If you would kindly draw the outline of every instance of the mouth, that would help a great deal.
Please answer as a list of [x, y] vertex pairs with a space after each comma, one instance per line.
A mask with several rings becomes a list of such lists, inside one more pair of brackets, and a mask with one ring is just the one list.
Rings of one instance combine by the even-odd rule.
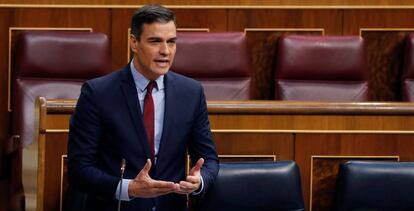
[[169, 65], [169, 60], [167, 59], [155, 59], [154, 61], [158, 66], [165, 67]]

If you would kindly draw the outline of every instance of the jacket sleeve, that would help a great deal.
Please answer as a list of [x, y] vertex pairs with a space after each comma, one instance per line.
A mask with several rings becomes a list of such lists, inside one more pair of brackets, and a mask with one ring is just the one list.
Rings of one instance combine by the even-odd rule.
[[70, 119], [68, 147], [68, 170], [69, 184], [74, 186], [76, 189], [89, 194], [93, 194], [98, 197], [113, 198], [115, 193], [118, 181], [117, 177], [109, 175], [100, 169], [97, 157], [99, 156], [100, 141], [102, 134], [102, 128], [101, 115], [99, 111], [98, 99], [92, 85], [90, 83], [86, 82], [82, 87], [80, 96], [77, 103], [76, 109]]
[[199, 100], [199, 107], [200, 108], [196, 109], [193, 127], [192, 130], [192, 139], [190, 142], [188, 149], [192, 163], [196, 163], [199, 158], [203, 158], [205, 161], [203, 167], [202, 165], [201, 174], [203, 178], [204, 185], [202, 193], [194, 196], [195, 197], [202, 197], [208, 188], [214, 181], [218, 173], [219, 167], [218, 163], [219, 163], [215, 145], [212, 135], [209, 122], [208, 115], [206, 100], [204, 94], [203, 89], [201, 88]]

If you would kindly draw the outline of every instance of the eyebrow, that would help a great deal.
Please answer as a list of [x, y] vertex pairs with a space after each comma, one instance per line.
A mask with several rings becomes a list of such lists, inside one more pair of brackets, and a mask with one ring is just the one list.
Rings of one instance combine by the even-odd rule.
[[150, 37], [146, 39], [149, 41], [158, 41], [163, 40], [159, 37]]
[[176, 41], [177, 39], [177, 37], [174, 37], [167, 40], [168, 41]]
[[[164, 40], [162, 38], [158, 37], [150, 37], [146, 39], [149, 41], [159, 41]], [[177, 39], [177, 37], [175, 37], [167, 39], [167, 41], [176, 41]]]

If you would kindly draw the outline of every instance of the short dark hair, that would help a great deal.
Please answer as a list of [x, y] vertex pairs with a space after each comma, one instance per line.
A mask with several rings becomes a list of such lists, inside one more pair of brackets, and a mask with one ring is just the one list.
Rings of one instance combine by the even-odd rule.
[[135, 38], [139, 40], [143, 30], [143, 25], [146, 24], [150, 24], [156, 22], [163, 23], [167, 23], [171, 21], [175, 24], [176, 18], [174, 13], [170, 10], [160, 5], [154, 4], [150, 4], [152, 5], [146, 5], [137, 10], [132, 17], [131, 24], [131, 32], [135, 37]]

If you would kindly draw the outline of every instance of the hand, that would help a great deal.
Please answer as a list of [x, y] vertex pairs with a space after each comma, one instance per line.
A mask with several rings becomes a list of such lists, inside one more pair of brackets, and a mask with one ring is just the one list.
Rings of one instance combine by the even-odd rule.
[[201, 184], [201, 167], [202, 167], [204, 163], [204, 159], [202, 158], [200, 158], [197, 162], [195, 166], [191, 169], [188, 176], [187, 176], [185, 181], [180, 181], [179, 186], [179, 190], [175, 192], [177, 193], [182, 194], [189, 194], [199, 189]]
[[148, 159], [144, 167], [134, 179], [129, 183], [128, 188], [128, 193], [130, 197], [152, 198], [167, 194], [172, 192], [179, 191], [179, 185], [172, 182], [162, 181], [158, 180], [154, 180], [150, 177], [148, 173], [151, 168], [151, 161], [152, 160]]

